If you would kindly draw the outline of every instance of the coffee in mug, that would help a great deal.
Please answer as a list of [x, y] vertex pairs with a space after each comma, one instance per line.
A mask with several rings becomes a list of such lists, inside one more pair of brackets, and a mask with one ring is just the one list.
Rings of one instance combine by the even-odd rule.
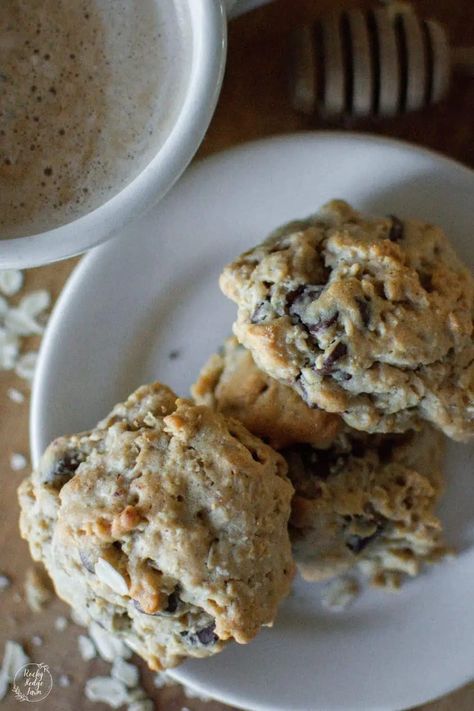
[[[169, 0], [1, 0], [0, 23], [0, 237], [6, 238], [42, 232], [69, 222], [91, 211], [116, 194], [136, 177], [156, 153], [170, 131], [185, 94], [191, 58], [191, 42], [186, 35], [186, 22], [180, 22], [180, 3]], [[168, 21], [171, 12], [176, 15], [173, 22]]]

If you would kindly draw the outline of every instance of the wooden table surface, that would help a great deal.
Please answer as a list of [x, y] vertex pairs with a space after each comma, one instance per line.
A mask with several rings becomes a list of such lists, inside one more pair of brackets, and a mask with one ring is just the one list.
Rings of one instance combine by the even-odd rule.
[[[369, 6], [367, 2], [323, 0], [278, 0], [272, 4], [232, 22], [230, 29], [228, 66], [219, 105], [198, 158], [241, 142], [279, 133], [314, 128], [339, 128], [366, 131], [402, 138], [440, 151], [469, 165], [474, 166], [474, 78], [455, 76], [449, 96], [440, 106], [413, 115], [387, 120], [354, 121], [345, 119], [337, 123], [312, 122], [291, 110], [286, 91], [286, 38], [291, 27], [314, 18], [335, 4], [342, 7]], [[85, 663], [79, 657], [76, 640], [80, 629], [70, 624], [64, 632], [54, 631], [54, 619], [67, 613], [66, 606], [55, 600], [40, 614], [33, 614], [25, 604], [22, 591], [24, 576], [30, 561], [25, 543], [20, 541], [17, 530], [18, 507], [15, 490], [23, 474], [10, 470], [9, 459], [11, 452], [28, 453], [28, 402], [16, 405], [7, 398], [6, 391], [11, 385], [26, 391], [25, 383], [11, 373], [0, 372], [0, 392], [2, 412], [0, 423], [0, 469], [2, 476], [0, 535], [3, 542], [0, 551], [0, 572], [7, 574], [14, 581], [11, 589], [1, 593], [0, 651], [6, 639], [15, 639], [23, 643], [34, 661], [48, 663], [55, 681], [52, 692], [39, 706], [52, 711], [101, 711], [109, 707], [86, 701], [82, 693], [85, 680], [99, 673], [107, 673], [109, 666], [100, 661]], [[436, 17], [448, 26], [452, 40], [458, 45], [474, 45], [474, 5], [471, 0], [420, 0], [414, 3], [422, 15]], [[144, 670], [142, 676], [147, 691], [155, 700], [155, 707], [160, 711], [179, 711], [184, 707], [193, 711], [223, 711], [230, 708], [216, 702], [208, 703], [185, 698], [177, 686], [158, 691], [153, 688], [152, 675]], [[77, 260], [69, 261], [29, 271], [25, 288], [45, 287], [56, 297]], [[426, 711], [472, 711], [474, 707], [474, 684], [447, 697], [422, 707]], [[62, 672], [71, 676], [71, 686], [60, 688], [58, 677]], [[17, 709], [19, 703], [11, 695], [2, 702], [5, 709]], [[43, 647], [33, 647], [31, 641], [32, 635], [40, 635], [44, 640]]]

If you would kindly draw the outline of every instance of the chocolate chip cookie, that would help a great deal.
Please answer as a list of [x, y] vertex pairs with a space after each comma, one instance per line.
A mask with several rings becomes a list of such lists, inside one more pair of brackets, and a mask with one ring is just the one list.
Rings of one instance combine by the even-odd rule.
[[331, 201], [314, 217], [287, 225], [225, 268], [220, 281], [223, 292], [238, 304], [238, 317], [233, 329], [237, 338], [249, 349], [261, 370], [292, 388], [309, 404], [341, 415], [350, 427], [369, 432], [403, 432], [427, 420], [456, 440], [467, 440], [474, 436], [474, 345], [473, 340], [474, 278], [457, 257], [442, 230], [430, 224], [396, 217], [372, 218], [364, 216], [342, 201]]
[[323, 580], [341, 574], [354, 567], [358, 567], [369, 576], [374, 584], [398, 587], [403, 574], [417, 576], [423, 563], [436, 561], [447, 552], [442, 540], [442, 526], [434, 511], [443, 490], [441, 467], [443, 439], [441, 434], [425, 424], [421, 431], [390, 435], [369, 435], [350, 430], [339, 434], [332, 446], [325, 450], [303, 445], [295, 446], [283, 452], [289, 466], [289, 475], [295, 488], [290, 529], [295, 559], [302, 576], [308, 580]]
[[258, 369], [249, 351], [239, 344], [236, 338], [232, 337], [225, 342], [221, 352], [212, 356], [202, 369], [198, 379], [192, 387], [192, 394], [197, 404], [204, 404], [214, 408], [226, 415], [240, 420], [249, 431], [263, 439], [277, 450], [295, 443], [309, 443], [323, 448], [332, 442], [341, 428], [342, 422], [340, 416], [315, 408], [309, 408], [301, 398], [290, 388], [277, 381]]
[[244, 644], [254, 637], [262, 625], [272, 625], [280, 601], [287, 595], [294, 569], [287, 529], [293, 488], [286, 477], [287, 465], [282, 457], [247, 431], [239, 422], [177, 397], [170, 389], [158, 383], [141, 387], [90, 432], [60, 438], [50, 445], [35, 472], [20, 485], [21, 533], [28, 540], [33, 557], [44, 563], [60, 596], [89, 619], [116, 633], [155, 670], [173, 666], [186, 657], [206, 657], [219, 651], [229, 639]]

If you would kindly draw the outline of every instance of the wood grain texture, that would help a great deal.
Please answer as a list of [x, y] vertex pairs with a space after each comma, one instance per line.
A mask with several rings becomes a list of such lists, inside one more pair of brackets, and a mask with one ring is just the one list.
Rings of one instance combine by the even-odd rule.
[[[286, 50], [289, 30], [298, 24], [313, 20], [326, 10], [335, 7], [369, 7], [369, 2], [322, 0], [280, 0], [234, 21], [230, 27], [228, 64], [223, 89], [214, 119], [198, 155], [201, 157], [241, 142], [286, 132], [319, 128], [338, 128], [367, 131], [408, 140], [440, 151], [474, 167], [474, 79], [455, 75], [449, 96], [437, 107], [400, 118], [377, 120], [344, 120], [329, 123], [309, 121], [291, 109], [286, 84]], [[25, 543], [20, 540], [17, 527], [18, 511], [16, 488], [24, 473], [10, 471], [9, 457], [12, 452], [28, 453], [28, 403], [15, 404], [6, 397], [7, 388], [13, 386], [26, 391], [25, 384], [12, 374], [0, 372], [1, 417], [0, 422], [0, 474], [2, 478], [2, 495], [0, 499], [0, 571], [9, 575], [15, 584], [0, 595], [0, 655], [5, 639], [15, 639], [25, 644], [34, 661], [48, 663], [55, 678], [53, 691], [38, 707], [52, 711], [105, 711], [108, 707], [86, 701], [83, 695], [84, 680], [99, 673], [107, 673], [108, 666], [99, 661], [84, 663], [79, 656], [76, 642], [80, 629], [71, 624], [62, 634], [54, 630], [54, 621], [58, 615], [67, 614], [66, 606], [55, 600], [42, 614], [34, 614], [27, 607], [22, 596], [22, 582], [30, 561]], [[471, 0], [419, 0], [415, 3], [421, 15], [434, 17], [447, 25], [453, 44], [461, 46], [473, 45], [474, 7]], [[177, 686], [157, 691], [153, 686], [152, 675], [144, 670], [142, 676], [148, 693], [154, 698], [156, 711], [180, 711], [184, 707], [194, 711], [223, 711], [230, 708], [216, 702], [208, 703], [185, 698]], [[28, 271], [26, 288], [48, 288], [56, 297], [77, 260]], [[424, 711], [471, 711], [474, 707], [474, 684], [443, 699], [420, 707]], [[10, 696], [1, 705], [6, 711], [17, 711], [20, 703]], [[70, 688], [60, 688], [57, 676], [62, 673], [70, 674], [72, 682]], [[31, 646], [32, 635], [39, 635], [45, 639], [42, 647]]]

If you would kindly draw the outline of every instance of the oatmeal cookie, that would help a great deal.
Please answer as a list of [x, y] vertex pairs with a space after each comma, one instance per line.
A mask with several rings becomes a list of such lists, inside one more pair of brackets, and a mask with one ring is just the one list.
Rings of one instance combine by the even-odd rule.
[[434, 562], [446, 552], [442, 539], [442, 526], [434, 511], [444, 488], [441, 467], [443, 439], [441, 434], [428, 425], [424, 425], [421, 431], [390, 435], [366, 435], [353, 430], [341, 433], [334, 444], [325, 451], [301, 444], [284, 451], [289, 467], [289, 475], [295, 488], [290, 529], [295, 559], [302, 576], [308, 580], [322, 580], [344, 573], [356, 565], [371, 578], [374, 584], [398, 587], [402, 574], [416, 576], [424, 562]]
[[221, 353], [213, 355], [202, 369], [198, 379], [191, 389], [193, 397], [198, 404], [204, 404], [216, 409], [227, 416], [235, 417], [252, 433], [262, 438], [277, 450], [295, 443], [308, 443], [322, 447], [332, 443], [343, 422], [339, 416], [316, 408], [311, 408], [290, 388], [285, 386], [258, 369], [250, 353], [233, 337], [226, 340]]
[[250, 350], [257, 364], [264, 372], [296, 390], [310, 404], [341, 415], [350, 427], [369, 432], [399, 432], [418, 427], [423, 419], [429, 421], [455, 440], [467, 440], [474, 436], [474, 346], [473, 339], [474, 279], [456, 256], [441, 228], [414, 220], [402, 221], [396, 217], [367, 218], [342, 201], [332, 201], [311, 219], [287, 225], [225, 268], [220, 281], [223, 292], [238, 304], [238, 317], [233, 329], [240, 342]]
[[28, 540], [34, 559], [44, 562], [59, 595], [87, 618], [117, 634], [155, 670], [173, 666], [186, 657], [204, 657], [219, 652], [228, 639], [244, 644], [254, 637], [262, 625], [272, 625], [279, 603], [288, 592], [294, 568], [287, 528], [293, 490], [287, 478], [285, 459], [248, 432], [239, 422], [180, 398], [159, 383], [139, 388], [92, 431], [55, 440], [46, 451], [36, 471], [24, 481], [19, 490], [22, 535]]

